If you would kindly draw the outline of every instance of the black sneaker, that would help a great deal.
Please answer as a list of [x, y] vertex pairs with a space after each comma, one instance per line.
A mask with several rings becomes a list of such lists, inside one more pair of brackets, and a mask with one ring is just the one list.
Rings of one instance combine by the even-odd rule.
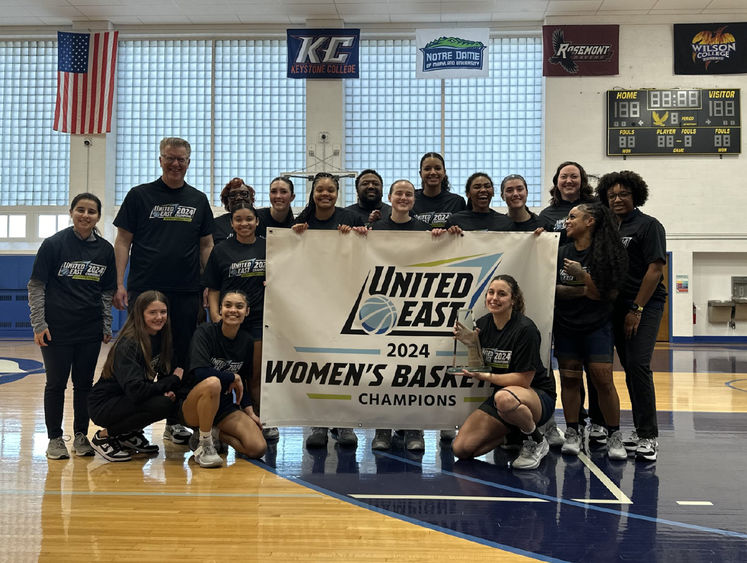
[[117, 437], [122, 447], [141, 453], [148, 455], [157, 454], [159, 451], [159, 447], [154, 444], [150, 444], [146, 437], [144, 435], [142, 431], [134, 431]]
[[91, 440], [91, 447], [102, 457], [108, 461], [117, 462], [131, 460], [131, 455], [128, 450], [124, 449], [116, 438], [112, 437], [101, 437], [98, 430]]

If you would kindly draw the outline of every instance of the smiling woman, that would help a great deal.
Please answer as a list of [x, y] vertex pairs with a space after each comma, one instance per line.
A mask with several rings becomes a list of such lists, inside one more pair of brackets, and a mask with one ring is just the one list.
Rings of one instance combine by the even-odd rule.
[[100, 236], [96, 226], [101, 216], [101, 201], [94, 194], [84, 193], [74, 197], [69, 212], [74, 226], [63, 230], [44, 241], [39, 249], [28, 285], [29, 304], [35, 343], [40, 346], [46, 370], [46, 384], [44, 394], [45, 419], [49, 441], [47, 457], [51, 459], [64, 459], [70, 456], [63, 440], [62, 426], [65, 390], [71, 371], [74, 388], [74, 452], [80, 456], [91, 456], [93, 452], [86, 436], [89, 422], [87, 400], [93, 381], [95, 368], [102, 341], [109, 342], [111, 335], [111, 305], [116, 283], [116, 269], [112, 245]]
[[514, 469], [536, 469], [549, 450], [549, 445], [537, 427], [548, 421], [553, 414], [556, 396], [554, 380], [549, 375], [539, 354], [540, 334], [534, 322], [524, 315], [524, 297], [516, 281], [512, 276], [503, 274], [491, 279], [484, 301], [489, 313], [477, 320], [477, 329], [471, 330], [457, 321], [453, 336], [468, 347], [470, 365], [485, 364], [491, 367], [491, 372], [472, 372], [465, 370], [462, 375], [491, 384], [493, 392], [477, 410], [470, 415], [461, 427], [453, 445], [454, 454], [461, 459], [478, 457], [498, 447], [510, 432], [520, 432], [524, 439], [520, 455], [513, 463]]
[[93, 449], [108, 461], [129, 461], [132, 456], [131, 451], [147, 454], [158, 454], [158, 446], [150, 444], [142, 432], [144, 427], [172, 415], [175, 409], [175, 393], [182, 376], [182, 368], [173, 368], [171, 331], [166, 297], [160, 292], [152, 290], [140, 294], [108, 355], [100, 378], [94, 386], [89, 397], [89, 408], [91, 420], [104, 428], [96, 432], [91, 442]]
[[191, 343], [190, 370], [179, 392], [180, 400], [179, 413], [183, 423], [193, 427], [199, 427], [199, 440], [190, 442], [196, 462], [202, 467], [220, 467], [223, 462], [218, 453], [220, 442], [226, 442], [248, 457], [258, 458], [265, 454], [266, 444], [259, 419], [254, 412], [249, 393], [245, 391], [240, 371], [245, 360], [251, 362], [252, 339], [247, 332], [239, 330], [248, 312], [247, 296], [239, 290], [228, 290], [220, 302], [219, 321], [211, 324], [202, 324], [196, 331]]

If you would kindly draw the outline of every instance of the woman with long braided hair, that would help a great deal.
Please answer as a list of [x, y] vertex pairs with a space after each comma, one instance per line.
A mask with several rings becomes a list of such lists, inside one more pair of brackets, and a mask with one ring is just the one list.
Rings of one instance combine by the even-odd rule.
[[628, 265], [627, 256], [609, 210], [597, 203], [581, 203], [570, 210], [565, 227], [567, 235], [571, 241], [559, 248], [554, 325], [555, 354], [558, 360], [561, 383], [561, 395], [567, 427], [561, 452], [576, 456], [583, 447], [584, 431], [579, 422], [579, 413], [583, 370], [585, 366], [596, 391], [608, 434], [608, 456], [612, 459], [623, 459], [627, 457], [619, 427], [620, 408], [618, 395], [614, 385], [612, 371], [614, 337], [612, 329], [611, 318], [614, 300], [617, 296], [621, 281], [625, 279]]

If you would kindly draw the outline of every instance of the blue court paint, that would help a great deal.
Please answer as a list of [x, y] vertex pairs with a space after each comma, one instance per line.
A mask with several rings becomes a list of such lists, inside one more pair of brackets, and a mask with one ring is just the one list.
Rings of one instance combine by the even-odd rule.
[[738, 391], [747, 392], [747, 379], [736, 379], [725, 382], [725, 386], [726, 386]]
[[[747, 550], [747, 518], [742, 518], [747, 502], [747, 490], [734, 486], [734, 469], [744, 459], [740, 449], [732, 446], [747, 435], [747, 413], [699, 413], [683, 412], [659, 412], [662, 445], [658, 464], [607, 460], [606, 451], [593, 449], [586, 455], [632, 501], [632, 505], [591, 504], [579, 499], [615, 500], [611, 492], [578, 458], [551, 451], [536, 471], [512, 471], [506, 467], [516, 454], [498, 449], [477, 460], [456, 461], [450, 447], [438, 441], [438, 431], [425, 431], [426, 451], [422, 453], [407, 452], [396, 438], [392, 450], [374, 453], [369, 449], [374, 430], [358, 430], [359, 448], [346, 450], [331, 440], [326, 448], [307, 450], [303, 447], [303, 428], [281, 428], [283, 445], [266, 458], [267, 463], [252, 462], [282, 477], [347, 502], [469, 540], [546, 560], [574, 561], [655, 560], [738, 561]], [[692, 490], [715, 503], [709, 510], [677, 505], [677, 501], [693, 497]], [[534, 498], [545, 502], [485, 503], [468, 498], [515, 496], [519, 498]], [[629, 413], [624, 413], [624, 433], [630, 429]], [[399, 498], [395, 496], [422, 495], [436, 498]], [[693, 429], [698, 437], [694, 456]], [[355, 500], [349, 495], [370, 495]], [[716, 455], [723, 463], [711, 463]]]
[[20, 380], [29, 375], [41, 373], [45, 372], [43, 364], [38, 361], [24, 358], [0, 357], [0, 362], [8, 362], [16, 364], [18, 371], [10, 371], [4, 372], [0, 371], [0, 384], [5, 384]]

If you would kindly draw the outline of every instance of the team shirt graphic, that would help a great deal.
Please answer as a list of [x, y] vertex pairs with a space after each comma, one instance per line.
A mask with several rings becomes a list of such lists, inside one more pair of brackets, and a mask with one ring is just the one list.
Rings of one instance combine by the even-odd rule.
[[426, 212], [424, 213], [415, 214], [415, 218], [416, 218], [428, 224], [434, 228], [445, 228], [446, 222], [452, 214], [451, 212]]
[[512, 350], [503, 350], [492, 348], [483, 348], [482, 353], [485, 364], [493, 368], [502, 369], [509, 369], [512, 354]]
[[186, 206], [176, 203], [171, 204], [163, 204], [154, 206], [150, 213], [150, 219], [160, 219], [166, 221], [173, 221], [192, 222], [197, 210], [197, 207]]
[[265, 260], [253, 258], [252, 259], [242, 260], [238, 262], [234, 262], [229, 265], [228, 277], [238, 277], [245, 278], [265, 275]]
[[211, 363], [215, 370], [223, 372], [238, 373], [242, 367], [244, 362], [242, 361], [211, 357], [210, 359]]
[[64, 261], [61, 265], [58, 271], [58, 277], [68, 277], [77, 280], [83, 280], [99, 282], [107, 269], [107, 266], [94, 263], [90, 261]]

